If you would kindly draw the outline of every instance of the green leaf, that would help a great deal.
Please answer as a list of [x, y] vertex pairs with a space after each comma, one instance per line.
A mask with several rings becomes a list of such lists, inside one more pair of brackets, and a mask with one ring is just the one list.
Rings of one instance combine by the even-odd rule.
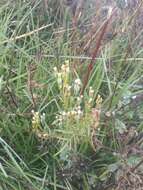
[[127, 130], [126, 126], [123, 122], [118, 119], [116, 119], [115, 123], [115, 127], [118, 131], [121, 135], [122, 134]]
[[119, 165], [118, 163], [113, 163], [115, 164], [111, 164], [108, 166], [108, 170], [111, 172], [114, 172], [118, 169]]

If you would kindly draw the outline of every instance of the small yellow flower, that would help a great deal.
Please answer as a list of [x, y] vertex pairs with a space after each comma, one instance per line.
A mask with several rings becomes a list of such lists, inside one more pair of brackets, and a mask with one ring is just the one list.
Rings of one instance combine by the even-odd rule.
[[39, 112], [35, 112], [32, 110], [33, 117], [32, 120], [32, 129], [35, 131], [39, 129], [40, 129], [40, 124], [41, 126], [40, 120], [40, 116]]
[[103, 101], [102, 97], [99, 95], [98, 95], [96, 99], [96, 108], [100, 109], [101, 107], [101, 105]]
[[92, 98], [94, 94], [94, 91], [92, 87], [89, 87], [89, 97]]

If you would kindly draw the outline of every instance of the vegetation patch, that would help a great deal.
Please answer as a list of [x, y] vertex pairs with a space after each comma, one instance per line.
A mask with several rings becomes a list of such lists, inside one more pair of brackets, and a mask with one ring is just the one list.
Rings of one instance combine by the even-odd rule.
[[143, 63], [142, 39], [143, 23], [143, 4], [142, 0], [129, 0], [125, 1], [119, 0], [108, 1], [104, 0], [50, 0], [20, 1], [0, 2], [0, 190], [94, 190], [141, 190], [143, 186], [143, 158], [143, 103]]

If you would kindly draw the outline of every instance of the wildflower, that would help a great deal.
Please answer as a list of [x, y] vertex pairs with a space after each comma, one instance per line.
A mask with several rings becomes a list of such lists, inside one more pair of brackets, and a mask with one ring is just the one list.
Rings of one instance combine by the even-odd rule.
[[99, 95], [98, 95], [96, 99], [96, 108], [99, 109], [101, 108], [101, 105], [103, 101], [102, 97]]
[[62, 87], [62, 74], [61, 73], [57, 73], [57, 82], [59, 86], [60, 90]]
[[65, 64], [69, 65], [69, 60], [67, 60], [66, 59]]
[[82, 101], [82, 97], [81, 96], [76, 98], [77, 99], [76, 102], [77, 100], [77, 105], [80, 105]]
[[77, 80], [76, 78], [74, 83], [78, 85], [81, 85], [81, 81], [78, 77]]
[[79, 119], [77, 120], [81, 119], [82, 115], [83, 117], [83, 111], [79, 109], [78, 109], [76, 113], [78, 113], [76, 115], [76, 119]]
[[78, 94], [79, 90], [80, 91], [82, 84], [80, 79], [78, 77], [76, 80], [75, 78], [74, 85], [74, 90], [75, 94]]
[[56, 118], [57, 121], [59, 118], [59, 116], [57, 114], [55, 118]]
[[75, 119], [80, 119], [82, 117], [83, 113], [82, 109], [81, 111], [81, 106], [79, 104], [75, 109]]
[[68, 60], [64, 62], [66, 63], [61, 66], [61, 71], [64, 73], [69, 73], [70, 71], [69, 64], [69, 60]]
[[91, 104], [93, 100], [92, 98], [89, 98], [88, 103]]
[[58, 72], [57, 67], [54, 67], [53, 69], [56, 75]]
[[70, 70], [69, 66], [69, 62], [66, 62], [66, 64], [63, 64], [61, 67], [60, 71], [58, 71], [57, 67], [55, 67], [53, 68], [55, 77], [56, 77], [57, 81], [58, 84], [60, 89], [62, 89], [62, 86], [64, 89], [66, 84], [67, 86], [69, 75]]
[[71, 116], [71, 112], [69, 110], [67, 113], [67, 117], [70, 117]]
[[137, 98], [137, 96], [135, 95], [133, 96], [132, 97], [133, 100]]
[[47, 140], [49, 138], [49, 134], [47, 133], [43, 133], [39, 131], [38, 130], [37, 137], [42, 140]]
[[62, 73], [69, 73], [70, 69], [69, 71], [69, 66], [64, 64], [61, 66], [61, 69]]
[[104, 114], [108, 117], [111, 117], [112, 113], [109, 111]]
[[109, 19], [112, 14], [113, 9], [110, 5], [108, 9], [108, 14], [107, 16]]
[[81, 97], [77, 97], [77, 102], [80, 103], [81, 101]]
[[73, 110], [70, 112], [71, 116], [75, 116], [76, 115], [76, 111], [74, 110]]
[[38, 130], [39, 129], [41, 124], [40, 120], [40, 116], [39, 112], [34, 112], [34, 110], [31, 111], [33, 115], [32, 122], [32, 126], [33, 130]]
[[63, 118], [64, 117], [68, 116], [67, 115], [67, 114], [64, 110], [62, 113]]
[[77, 108], [77, 110], [81, 110], [81, 106], [79, 105]]
[[68, 98], [71, 94], [71, 86], [67, 84], [66, 86], [65, 84], [64, 92], [65, 96], [68, 96]]
[[67, 85], [67, 91], [69, 92], [71, 90], [71, 86], [69, 85]]
[[92, 87], [89, 87], [89, 97], [91, 97], [92, 98], [94, 94], [94, 91]]
[[45, 113], [43, 113], [40, 117], [41, 122], [42, 126], [45, 124]]

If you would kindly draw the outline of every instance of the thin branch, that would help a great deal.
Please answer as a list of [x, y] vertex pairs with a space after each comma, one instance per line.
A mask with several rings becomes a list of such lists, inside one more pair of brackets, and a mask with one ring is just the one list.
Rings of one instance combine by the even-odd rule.
[[143, 164], [143, 158], [135, 167], [131, 169], [131, 172], [133, 172], [139, 167], [141, 167], [139, 166]]
[[33, 94], [32, 83], [31, 85], [32, 77], [31, 73], [32, 75], [31, 71], [32, 73], [31, 68], [31, 66], [30, 68], [31, 64], [28, 68], [28, 89], [30, 93], [32, 101], [33, 107], [35, 110], [36, 108], [36, 104], [35, 99]]
[[17, 109], [18, 107], [18, 105], [11, 91], [7, 85], [6, 84], [6, 88], [8, 93], [9, 94], [13, 104], [14, 104]]
[[30, 36], [40, 31], [53, 25], [54, 24], [50, 24], [43, 26], [30, 32], [26, 33], [23, 34], [9, 39], [2, 41], [0, 44], [3, 44], [17, 40]]

